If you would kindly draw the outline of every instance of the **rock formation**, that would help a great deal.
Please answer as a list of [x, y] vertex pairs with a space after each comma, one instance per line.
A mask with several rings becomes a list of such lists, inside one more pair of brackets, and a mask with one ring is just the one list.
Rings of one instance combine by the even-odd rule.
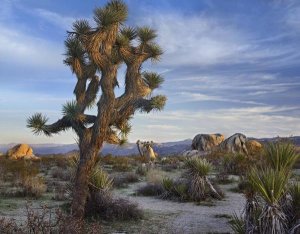
[[256, 152], [262, 149], [262, 144], [255, 140], [249, 140], [247, 141], [246, 142], [246, 146], [248, 151], [251, 152]]
[[11, 159], [38, 159], [38, 157], [37, 157], [33, 154], [33, 150], [32, 149], [29, 145], [25, 144], [19, 144], [17, 145], [16, 145], [7, 151], [7, 156]]
[[218, 145], [225, 140], [224, 135], [220, 134], [216, 133], [218, 134], [199, 134], [195, 136], [192, 142], [192, 150], [204, 151], [207, 152], [212, 151], [214, 147]]
[[248, 149], [247, 151], [246, 143], [247, 139], [246, 136], [240, 133], [235, 133], [235, 134], [231, 136], [222, 142], [221, 142], [217, 148], [221, 151], [229, 152], [234, 153], [243, 153], [248, 154]]

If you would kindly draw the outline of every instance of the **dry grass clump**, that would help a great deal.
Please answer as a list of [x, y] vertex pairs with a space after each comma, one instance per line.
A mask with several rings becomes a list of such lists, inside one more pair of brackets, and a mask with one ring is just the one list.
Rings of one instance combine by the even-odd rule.
[[67, 190], [66, 185], [59, 184], [54, 187], [54, 194], [52, 198], [54, 200], [59, 201], [63, 201], [67, 199]]
[[130, 159], [127, 157], [122, 157], [112, 156], [110, 154], [100, 158], [100, 162], [101, 160], [102, 164], [111, 165], [114, 171], [118, 171], [122, 172], [129, 171], [132, 169], [132, 164], [131, 166]]
[[146, 176], [148, 171], [148, 166], [147, 168], [145, 163], [138, 165], [138, 167], [136, 169], [135, 173], [141, 176]]
[[167, 178], [167, 173], [161, 170], [157, 169], [151, 169], [147, 172], [146, 179], [146, 180], [148, 183], [157, 184], [161, 183], [166, 176]]
[[27, 177], [22, 180], [21, 186], [23, 189], [23, 193], [26, 197], [27, 196], [38, 198], [40, 197], [46, 192], [47, 188], [47, 187], [45, 183], [44, 178], [39, 176], [40, 177]]
[[0, 170], [2, 174], [1, 176], [3, 180], [7, 182], [16, 180], [17, 179], [21, 179], [30, 176], [35, 176], [40, 172], [39, 167], [39, 162], [34, 161], [22, 160], [12, 160], [2, 157], [0, 157]]
[[135, 183], [139, 181], [139, 176], [136, 174], [132, 172], [126, 172], [128, 173], [119, 174], [112, 177], [113, 181], [113, 186], [116, 188], [122, 188], [127, 187], [129, 183]]
[[143, 218], [143, 212], [139, 209], [137, 204], [131, 202], [125, 199], [119, 198], [113, 198], [110, 193], [102, 192], [92, 193], [88, 201], [85, 210], [86, 211], [85, 216], [88, 217], [99, 218], [104, 219], [108, 221], [121, 220], [135, 220]]
[[176, 156], [172, 155], [174, 156], [163, 157], [160, 161], [160, 162], [162, 166], [162, 170], [167, 171], [172, 171], [180, 168], [184, 166], [184, 161], [185, 163], [186, 158], [182, 156]]
[[165, 191], [162, 184], [161, 183], [157, 184], [151, 184], [147, 183], [146, 185], [141, 187], [137, 189], [136, 194], [136, 195], [149, 196], [161, 196]]
[[41, 207], [38, 211], [33, 209], [27, 205], [26, 208], [26, 215], [27, 219], [26, 222], [22, 223], [17, 222], [13, 219], [0, 218], [0, 227], [1, 233], [6, 234], [15, 234], [48, 233], [81, 234], [86, 234], [84, 233], [92, 234], [101, 233], [101, 227], [97, 222], [89, 223], [83, 220], [77, 220], [70, 216], [66, 215], [60, 210], [58, 209], [54, 211], [45, 206]]
[[63, 181], [69, 181], [71, 178], [71, 174], [69, 169], [67, 168], [64, 169], [59, 167], [54, 167], [51, 171], [52, 177], [58, 179], [62, 180]]
[[46, 192], [47, 188], [45, 181], [43, 177], [39, 175], [40, 171], [40, 166], [39, 162], [30, 161], [26, 160], [12, 160], [4, 158], [0, 158], [0, 170], [2, 174], [1, 176], [3, 181], [9, 185], [9, 188], [0, 193], [4, 196], [28, 196], [38, 198], [42, 196], [42, 194]]

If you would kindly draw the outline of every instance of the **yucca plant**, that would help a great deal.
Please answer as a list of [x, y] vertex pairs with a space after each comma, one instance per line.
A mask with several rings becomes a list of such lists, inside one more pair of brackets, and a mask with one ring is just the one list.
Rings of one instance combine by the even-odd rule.
[[172, 195], [172, 191], [174, 186], [174, 182], [173, 179], [169, 178], [170, 177], [165, 177], [164, 179], [163, 177], [162, 183], [161, 183], [164, 190], [164, 193], [160, 196], [165, 199], [167, 198], [170, 198]]
[[186, 160], [185, 165], [187, 169], [187, 175], [190, 181], [189, 189], [189, 193], [191, 197], [194, 201], [200, 201], [206, 198], [207, 196], [207, 186], [209, 187], [208, 188], [216, 197], [220, 199], [222, 198], [207, 177], [209, 173], [212, 169], [212, 164], [205, 159], [201, 158], [192, 158]]
[[229, 223], [231, 228], [234, 232], [236, 234], [245, 234], [246, 232], [246, 228], [245, 223], [243, 217], [238, 217], [238, 216], [235, 212], [232, 217], [232, 218]]
[[295, 163], [299, 158], [300, 155], [296, 153], [295, 148], [292, 144], [288, 143], [284, 143], [279, 142], [275, 143], [269, 143], [265, 148], [265, 158], [267, 162], [267, 164], [275, 170], [279, 170], [283, 169], [285, 170], [289, 170], [293, 167]]
[[300, 230], [300, 185], [299, 181], [298, 183], [294, 182], [289, 188], [288, 192], [290, 196], [290, 207], [288, 215], [289, 216], [290, 226], [293, 229], [295, 229], [297, 225], [298, 231]]
[[274, 233], [287, 233], [287, 218], [281, 207], [279, 203], [286, 191], [286, 186], [288, 181], [289, 175], [285, 170], [275, 170], [272, 168], [267, 168], [260, 170], [253, 168], [250, 172], [248, 176], [249, 181], [253, 187], [256, 192], [262, 197], [265, 203], [259, 218], [259, 233], [265, 234]]
[[246, 189], [244, 191], [244, 195], [246, 199], [246, 202], [244, 210], [244, 216], [245, 228], [247, 233], [253, 233], [257, 231], [258, 225], [257, 221], [259, 216], [261, 212], [261, 210], [257, 194], [251, 183], [249, 181], [245, 181], [246, 185]]

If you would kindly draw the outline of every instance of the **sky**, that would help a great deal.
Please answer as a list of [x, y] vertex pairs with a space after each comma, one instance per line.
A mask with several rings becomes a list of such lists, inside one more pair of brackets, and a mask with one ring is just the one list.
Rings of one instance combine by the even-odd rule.
[[[227, 137], [239, 131], [250, 137], [300, 136], [300, 0], [191, 0], [187, 1], [173, 0], [126, 0], [129, 10], [129, 16], [126, 24], [132, 26], [150, 26], [156, 30], [158, 35], [157, 42], [163, 49], [164, 53], [159, 63], [145, 63], [143, 70], [159, 72], [166, 80], [156, 94], [165, 94], [168, 99], [165, 109], [161, 112], [153, 112], [149, 114], [137, 113], [132, 121], [132, 131], [128, 140], [133, 142], [138, 139], [159, 142], [174, 141], [192, 138], [199, 133], [222, 133]], [[22, 142], [27, 143], [74, 143], [77, 136], [71, 131], [50, 137], [33, 135], [30, 129], [26, 129], [26, 119], [34, 113], [41, 112], [49, 117], [49, 123], [54, 122], [61, 117], [62, 104], [74, 99], [73, 91], [76, 79], [68, 67], [63, 64], [65, 48], [66, 31], [71, 29], [73, 22], [77, 19], [87, 19], [92, 22], [94, 8], [103, 6], [106, 2], [101, 0], [0, 0], [0, 143]], [[124, 83], [124, 65], [117, 76], [121, 87], [116, 94], [121, 94]]]

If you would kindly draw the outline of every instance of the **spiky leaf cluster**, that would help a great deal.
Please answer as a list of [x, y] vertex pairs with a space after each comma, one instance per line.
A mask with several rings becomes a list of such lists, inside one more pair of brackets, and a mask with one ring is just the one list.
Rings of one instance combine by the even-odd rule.
[[94, 12], [94, 20], [100, 28], [101, 27], [107, 27], [117, 23], [121, 23], [125, 21], [128, 15], [128, 10], [126, 4], [119, 0], [114, 0], [110, 2], [104, 7], [102, 8], [96, 8]]
[[207, 176], [212, 169], [212, 164], [205, 159], [201, 158], [192, 158], [186, 160], [185, 164], [188, 170], [188, 172], [191, 176], [202, 177]]
[[287, 183], [289, 176], [289, 174], [282, 170], [279, 171], [268, 168], [261, 170], [256, 169], [258, 168], [253, 168], [250, 172], [248, 176], [248, 179], [252, 186], [269, 205], [277, 204], [280, 199], [283, 195], [284, 194]]
[[158, 88], [163, 83], [164, 79], [162, 76], [156, 73], [152, 72], [144, 72], [143, 74], [143, 78], [145, 82], [148, 86], [149, 88], [153, 90], [154, 89]]
[[265, 148], [265, 158], [270, 166], [275, 170], [287, 170], [291, 169], [295, 162], [299, 159], [300, 155], [296, 153], [295, 148], [292, 144], [286, 143], [269, 143]]
[[42, 133], [43, 133], [48, 136], [52, 135], [51, 134], [51, 133], [47, 131], [46, 127], [45, 127], [48, 120], [48, 118], [44, 116], [40, 113], [36, 113], [27, 119], [27, 127], [32, 129], [32, 131], [33, 133], [38, 135]]
[[84, 19], [80, 19], [82, 20], [76, 20], [73, 24], [73, 29], [79, 36], [87, 34], [91, 31], [92, 28], [90, 26], [88, 21]]
[[137, 29], [137, 34], [138, 40], [139, 40], [141, 44], [145, 44], [153, 41], [157, 36], [156, 31], [148, 27], [142, 27]]
[[74, 121], [83, 121], [84, 119], [78, 108], [77, 103], [77, 102], [73, 100], [69, 102], [66, 102], [65, 106], [64, 104], [62, 110], [62, 114], [68, 118], [69, 120]]

